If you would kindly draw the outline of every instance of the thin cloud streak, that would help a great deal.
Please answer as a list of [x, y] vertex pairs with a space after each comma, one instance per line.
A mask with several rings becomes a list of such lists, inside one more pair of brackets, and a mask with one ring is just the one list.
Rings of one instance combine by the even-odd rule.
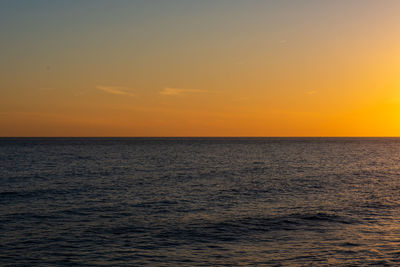
[[97, 89], [110, 94], [121, 95], [130, 96], [128, 97], [133, 97], [136, 95], [132, 93], [131, 93], [129, 88], [116, 86], [103, 86], [99, 85], [95, 87]]
[[209, 91], [205, 90], [189, 89], [182, 89], [166, 87], [167, 88], [165, 88], [159, 92], [159, 94], [164, 95], [171, 96], [175, 96], [180, 95], [186, 93], [205, 93]]

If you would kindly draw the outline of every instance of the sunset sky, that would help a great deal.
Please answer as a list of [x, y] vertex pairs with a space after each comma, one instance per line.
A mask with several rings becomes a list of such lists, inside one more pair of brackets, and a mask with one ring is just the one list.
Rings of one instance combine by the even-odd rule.
[[168, 0], [118, 1], [2, 0], [0, 6], [0, 136], [400, 136], [400, 1], [337, 0], [333, 1], [309, 0], [276, 1], [230, 0]]

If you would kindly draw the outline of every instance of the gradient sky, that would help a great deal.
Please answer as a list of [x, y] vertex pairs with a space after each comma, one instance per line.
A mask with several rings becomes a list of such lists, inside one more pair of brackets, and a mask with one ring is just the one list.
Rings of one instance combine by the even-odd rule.
[[333, 1], [309, 0], [276, 1], [230, 0], [172, 0], [114, 1], [2, 0], [0, 6], [0, 136], [400, 136], [400, 1], [337, 0]]

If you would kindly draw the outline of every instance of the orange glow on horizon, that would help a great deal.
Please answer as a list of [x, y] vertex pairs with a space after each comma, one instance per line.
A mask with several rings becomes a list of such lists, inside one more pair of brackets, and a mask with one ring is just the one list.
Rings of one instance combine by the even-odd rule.
[[[358, 1], [327, 3], [315, 1], [301, 1], [289, 5], [258, 1], [222, 1], [202, 3], [190, 2], [179, 4], [167, 1], [157, 5], [153, 3], [143, 3], [143, 10], [131, 3], [115, 3], [120, 9], [112, 8], [111, 3], [103, 3], [104, 10], [95, 9], [92, 3], [69, 3], [62, 7], [54, 2], [42, 9], [4, 4], [0, 12], [5, 22], [0, 27], [3, 36], [10, 36], [0, 47], [4, 56], [0, 64], [0, 136], [281, 136], [400, 136], [400, 20], [396, 11], [400, 8], [399, 1]], [[21, 28], [18, 20], [28, 28]]]

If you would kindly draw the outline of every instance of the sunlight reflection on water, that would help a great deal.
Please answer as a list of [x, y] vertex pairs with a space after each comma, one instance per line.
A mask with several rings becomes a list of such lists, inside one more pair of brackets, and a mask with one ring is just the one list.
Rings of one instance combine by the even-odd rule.
[[2, 244], [0, 264], [7, 265], [109, 264], [113, 265], [134, 264], [173, 265], [262, 264], [303, 265], [314, 264], [398, 265], [400, 261], [400, 229], [399, 225], [400, 185], [400, 139], [315, 138], [301, 139], [257, 138], [249, 139], [138, 139], [0, 139], [0, 231]]

